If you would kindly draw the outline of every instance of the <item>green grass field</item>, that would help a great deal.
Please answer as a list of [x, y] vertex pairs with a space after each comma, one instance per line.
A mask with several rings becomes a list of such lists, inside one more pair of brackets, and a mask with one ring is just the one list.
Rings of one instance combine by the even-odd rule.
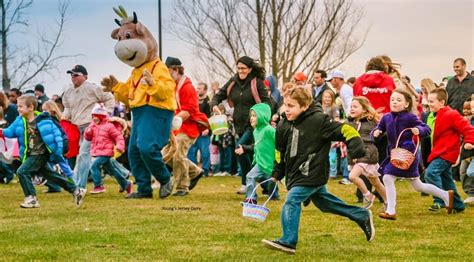
[[[0, 261], [47, 260], [87, 260], [91, 261], [112, 260], [128, 261], [132, 260], [153, 261], [200, 260], [253, 260], [257, 261], [302, 260], [352, 260], [357, 261], [422, 260], [474, 261], [474, 211], [472, 207], [460, 214], [448, 215], [443, 211], [436, 214], [426, 209], [431, 203], [431, 197], [420, 197], [419, 193], [412, 191], [407, 182], [397, 181], [398, 197], [398, 221], [387, 221], [376, 217], [380, 203], [371, 208], [375, 216], [376, 236], [374, 242], [368, 243], [361, 229], [353, 222], [345, 218], [330, 214], [323, 214], [312, 205], [303, 209], [300, 226], [297, 253], [293, 256], [264, 248], [259, 241], [264, 238], [274, 239], [280, 236], [280, 212], [286, 193], [286, 189], [281, 189], [283, 201], [269, 203], [270, 215], [264, 224], [242, 218], [240, 202], [243, 198], [235, 193], [241, 178], [229, 177], [211, 177], [202, 179], [194, 191], [185, 198], [170, 197], [166, 199], [126, 200], [118, 191], [118, 185], [109, 178], [106, 184], [108, 192], [100, 195], [87, 195], [82, 209], [76, 209], [69, 193], [49, 194], [37, 193], [42, 208], [26, 210], [19, 207], [23, 197], [19, 184], [0, 185]], [[340, 185], [335, 181], [329, 181], [329, 191], [350, 203], [355, 204], [354, 185]]]

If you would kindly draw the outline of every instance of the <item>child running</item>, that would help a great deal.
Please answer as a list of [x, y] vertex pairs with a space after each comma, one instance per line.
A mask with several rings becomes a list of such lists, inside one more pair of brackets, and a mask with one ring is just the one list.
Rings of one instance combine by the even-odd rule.
[[124, 152], [125, 148], [125, 143], [121, 128], [109, 121], [107, 112], [104, 106], [100, 105], [96, 105], [92, 111], [92, 116], [93, 120], [90, 125], [86, 128], [84, 135], [85, 139], [91, 142], [91, 154], [95, 159], [92, 164], [91, 169], [91, 174], [94, 184], [94, 188], [91, 192], [91, 194], [98, 194], [106, 191], [101, 175], [101, 168], [103, 167], [110, 171], [120, 185], [120, 192], [126, 191], [128, 195], [132, 193], [132, 182], [127, 180], [125, 174], [111, 164], [111, 159], [114, 154], [114, 148], [120, 152]]
[[[414, 153], [416, 147], [413, 141], [413, 136], [419, 135], [423, 137], [430, 135], [430, 128], [412, 113], [413, 105], [412, 95], [402, 89], [397, 89], [392, 92], [390, 100], [390, 108], [391, 112], [384, 115], [373, 133], [373, 137], [378, 137], [386, 131], [390, 151], [396, 146], [397, 140], [403, 130], [407, 130], [401, 136], [398, 146]], [[387, 209], [379, 214], [382, 219], [396, 220], [396, 194], [395, 181], [397, 177], [408, 178], [413, 188], [417, 191], [433, 195], [442, 199], [449, 215], [453, 212], [454, 198], [453, 190], [445, 191], [435, 186], [421, 182], [418, 169], [419, 161], [417, 156], [407, 170], [403, 170], [396, 167], [390, 163], [391, 156], [387, 156], [389, 157], [383, 161], [381, 169], [383, 170], [384, 175], [383, 179], [386, 190], [387, 198]]]
[[337, 122], [331, 122], [328, 116], [324, 114], [319, 103], [313, 102], [311, 92], [301, 87], [296, 87], [284, 93], [285, 112], [277, 127], [276, 134], [276, 146], [275, 165], [272, 175], [274, 181], [280, 180], [286, 177], [286, 184], [288, 192], [281, 214], [281, 221], [283, 236], [276, 240], [261, 240], [266, 247], [291, 254], [295, 253], [298, 239], [299, 223], [301, 211], [301, 203], [308, 198], [323, 212], [332, 213], [346, 217], [357, 223], [365, 233], [367, 241], [373, 241], [375, 234], [375, 230], [371, 211], [360, 207], [349, 205], [327, 191], [326, 185], [328, 180], [327, 163], [327, 158], [332, 141], [346, 141], [350, 156], [355, 159], [365, 156], [363, 142], [356, 130], [351, 126]]
[[369, 181], [375, 188], [386, 203], [386, 195], [385, 188], [379, 178], [380, 175], [378, 171], [379, 166], [378, 163], [379, 159], [378, 155], [378, 151], [370, 135], [373, 129], [376, 127], [378, 114], [372, 106], [367, 98], [358, 96], [360, 97], [354, 97], [352, 101], [348, 120], [348, 124], [356, 128], [364, 142], [366, 153], [365, 157], [357, 159], [349, 159], [352, 164], [352, 168], [349, 175], [350, 180], [359, 188], [363, 195], [364, 208], [368, 209], [371, 208], [376, 197], [367, 188], [364, 182], [360, 177], [362, 175], [366, 176]]
[[18, 138], [20, 150], [20, 158], [22, 163], [17, 172], [25, 198], [20, 207], [25, 208], [38, 208], [40, 205], [36, 197], [36, 192], [32, 182], [32, 177], [37, 173], [39, 173], [50, 182], [61, 187], [67, 191], [73, 194], [75, 203], [79, 208], [82, 204], [87, 190], [78, 188], [72, 181], [65, 178], [58, 173], [52, 170], [48, 162], [51, 157], [56, 158], [63, 155], [63, 141], [61, 133], [49, 114], [40, 114], [34, 110], [37, 106], [37, 99], [32, 96], [24, 95], [18, 98], [18, 110], [20, 114], [12, 124], [7, 129], [0, 129], [0, 136], [4, 136], [8, 138]]

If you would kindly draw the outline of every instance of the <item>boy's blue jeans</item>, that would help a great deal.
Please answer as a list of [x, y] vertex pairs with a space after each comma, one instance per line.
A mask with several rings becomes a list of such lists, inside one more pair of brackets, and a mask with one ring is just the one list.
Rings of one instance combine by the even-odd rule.
[[296, 246], [298, 239], [299, 223], [301, 211], [301, 203], [310, 197], [315, 206], [323, 212], [327, 213], [331, 213], [346, 217], [354, 221], [359, 224], [365, 222], [369, 217], [369, 212], [365, 209], [360, 207], [348, 205], [338, 198], [327, 191], [326, 184], [318, 187], [308, 187], [298, 186], [292, 187], [289, 191], [282, 209], [281, 220], [283, 235], [279, 240], [282, 243], [293, 246]]
[[[425, 178], [424, 176], [426, 182], [436, 186], [441, 189], [446, 190], [454, 190], [454, 210], [464, 210], [465, 208], [464, 204], [459, 195], [453, 180], [451, 167], [451, 163], [441, 158], [435, 158], [428, 166], [425, 172]], [[434, 197], [434, 203], [441, 206], [445, 206], [444, 202], [441, 198]]]
[[120, 169], [119, 169], [111, 163], [111, 157], [109, 156], [100, 156], [96, 157], [92, 165], [91, 170], [92, 178], [94, 183], [94, 187], [100, 186], [103, 185], [102, 177], [101, 174], [101, 170], [102, 166], [109, 172], [114, 176], [121, 188], [121, 189], [125, 190], [128, 185], [129, 181], [125, 178], [125, 174], [122, 173]]
[[[252, 196], [252, 193], [255, 188], [258, 181], [265, 180], [269, 178], [270, 176], [260, 171], [258, 165], [255, 165], [247, 175], [246, 178], [246, 186], [247, 184], [246, 193], [246, 199], [250, 198], [254, 200], [257, 200], [257, 195], [256, 191]], [[270, 181], [266, 183], [262, 186], [267, 186], [268, 193], [271, 194], [275, 188], [275, 193], [273, 194], [272, 199], [277, 199], [279, 198], [278, 187], [275, 182]]]
[[201, 155], [202, 168], [204, 171], [204, 176], [208, 176], [208, 175], [210, 168], [210, 148], [209, 150], [210, 143], [210, 139], [209, 135], [204, 136], [202, 135], [197, 138], [197, 139], [188, 151], [188, 153], [187, 158], [197, 165], [198, 164], [197, 157], [197, 151], [200, 151]]
[[36, 155], [28, 156], [24, 162], [22, 163], [17, 172], [23, 192], [25, 197], [30, 196], [36, 196], [36, 192], [34, 186], [32, 182], [32, 177], [36, 174], [40, 174], [46, 179], [53, 184], [57, 185], [69, 192], [72, 193], [76, 190], [76, 184], [70, 178], [69, 180], [62, 176], [58, 173], [52, 170], [48, 162], [49, 154], [42, 155]]

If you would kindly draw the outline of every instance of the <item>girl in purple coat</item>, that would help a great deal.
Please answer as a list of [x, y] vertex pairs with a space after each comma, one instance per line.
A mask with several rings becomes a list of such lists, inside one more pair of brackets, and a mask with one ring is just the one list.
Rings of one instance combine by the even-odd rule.
[[[406, 129], [409, 129], [402, 134], [398, 147], [406, 149], [413, 153], [416, 148], [413, 138], [414, 134], [422, 137], [429, 136], [431, 131], [427, 125], [418, 119], [416, 115], [412, 114], [413, 103], [412, 96], [402, 89], [397, 89], [393, 91], [390, 100], [390, 108], [391, 112], [384, 115], [373, 133], [373, 137], [378, 137], [383, 133], [387, 132], [388, 146], [389, 151], [396, 147], [397, 140], [401, 132]], [[402, 170], [390, 164], [390, 155], [383, 162], [381, 166], [384, 175], [383, 180], [385, 185], [387, 196], [387, 209], [379, 214], [379, 217], [392, 220], [396, 220], [396, 194], [395, 181], [397, 177], [402, 177], [408, 179], [415, 190], [436, 196], [443, 199], [449, 215], [452, 211], [453, 207], [453, 191], [445, 191], [437, 187], [430, 184], [422, 183], [419, 177], [418, 167], [419, 163], [419, 158], [415, 156], [415, 159], [407, 170]]]

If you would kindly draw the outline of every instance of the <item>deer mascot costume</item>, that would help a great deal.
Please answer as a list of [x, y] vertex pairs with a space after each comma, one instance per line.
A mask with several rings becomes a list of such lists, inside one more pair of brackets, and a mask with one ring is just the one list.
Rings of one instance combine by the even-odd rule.
[[110, 36], [118, 41], [115, 46], [115, 54], [124, 63], [134, 68], [130, 77], [125, 83], [120, 82], [113, 76], [106, 77], [101, 81], [104, 91], [111, 91], [117, 99], [130, 107], [132, 114], [132, 128], [128, 151], [129, 160], [132, 173], [135, 177], [138, 187], [138, 191], [127, 196], [127, 198], [152, 198], [153, 192], [151, 185], [151, 176], [152, 174], [161, 185], [159, 194], [161, 199], [171, 195], [173, 187], [173, 181], [170, 174], [163, 161], [161, 150], [169, 141], [174, 112], [176, 108], [175, 87], [175, 82], [171, 77], [167, 67], [157, 56], [158, 44], [150, 32], [142, 23], [138, 22], [135, 12], [133, 14], [133, 18], [129, 18], [124, 8], [120, 6], [118, 10], [114, 7], [114, 11], [123, 19], [115, 21], [120, 27], [113, 30]]

